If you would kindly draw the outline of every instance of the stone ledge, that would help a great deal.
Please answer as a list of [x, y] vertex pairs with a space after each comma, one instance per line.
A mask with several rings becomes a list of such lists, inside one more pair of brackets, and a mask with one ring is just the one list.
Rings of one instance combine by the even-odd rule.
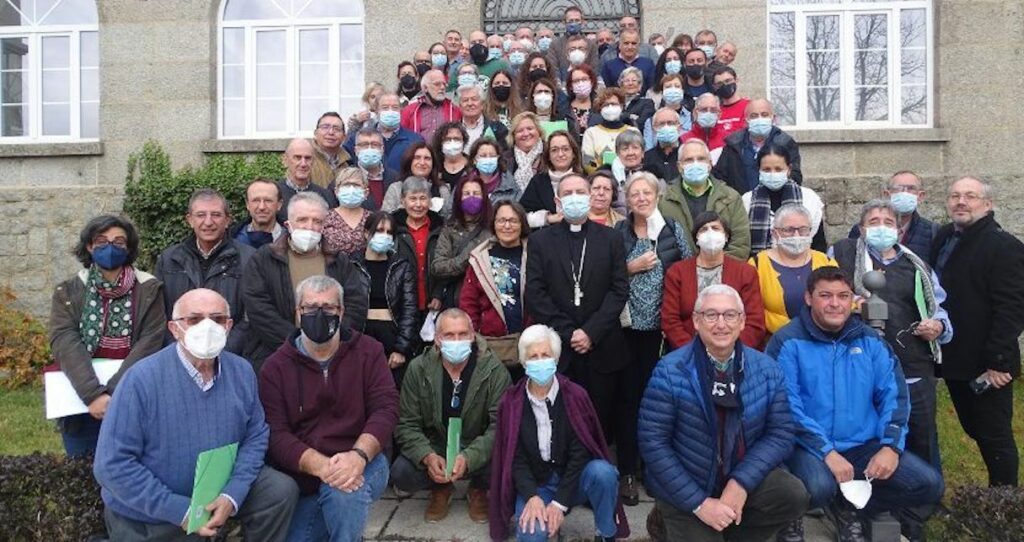
[[801, 145], [867, 143], [947, 143], [951, 138], [951, 130], [947, 128], [933, 128], [909, 129], [834, 129], [812, 130], [785, 130]]
[[104, 145], [101, 141], [91, 142], [45, 143], [28, 143], [0, 144], [0, 158], [48, 157], [73, 156], [96, 156], [104, 154]]
[[283, 152], [291, 139], [209, 139], [201, 142], [201, 151], [205, 154], [240, 153], [277, 152]]

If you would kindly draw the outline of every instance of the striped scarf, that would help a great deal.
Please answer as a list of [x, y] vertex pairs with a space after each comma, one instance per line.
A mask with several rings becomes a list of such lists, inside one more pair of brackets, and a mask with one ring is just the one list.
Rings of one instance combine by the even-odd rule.
[[[751, 236], [751, 251], [755, 254], [761, 251], [771, 248], [771, 230], [772, 224], [771, 191], [760, 183], [751, 192], [750, 207], [748, 212]], [[780, 207], [789, 203], [802, 204], [802, 192], [800, 186], [791, 180], [780, 188], [782, 198]]]
[[79, 324], [80, 334], [90, 354], [101, 348], [117, 350], [130, 348], [131, 343], [133, 319], [132, 315], [131, 292], [136, 283], [136, 276], [133, 267], [125, 265], [114, 283], [104, 281], [97, 266], [93, 265], [90, 269], [86, 285], [86, 298]]

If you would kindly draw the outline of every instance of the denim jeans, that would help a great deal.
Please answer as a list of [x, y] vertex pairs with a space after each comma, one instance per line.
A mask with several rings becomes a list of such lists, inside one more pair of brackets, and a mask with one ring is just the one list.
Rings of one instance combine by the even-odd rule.
[[[559, 504], [569, 507], [588, 503], [594, 513], [596, 532], [603, 537], [613, 537], [618, 529], [615, 523], [616, 504], [618, 499], [618, 470], [608, 462], [600, 459], [594, 459], [587, 463], [580, 477], [579, 486], [573, 496], [572, 502]], [[546, 542], [549, 536], [538, 521], [533, 534], [521, 529], [519, 521], [527, 499], [518, 494], [515, 507], [516, 539], [522, 542]], [[559, 476], [554, 473], [545, 485], [538, 487], [538, 495], [547, 504], [552, 501], [558, 488]]]
[[[863, 512], [868, 516], [887, 511], [914, 521], [923, 521], [928, 518], [916, 518], [906, 512], [915, 507], [939, 503], [944, 489], [942, 475], [927, 462], [906, 450], [900, 457], [897, 468], [888, 480], [873, 480], [871, 497]], [[810, 508], [826, 507], [837, 497], [838, 485], [831, 471], [823, 461], [798, 445], [786, 463], [788, 470], [803, 482], [811, 497]], [[872, 441], [839, 453], [853, 466], [855, 479], [864, 479], [864, 473], [870, 460], [882, 448], [878, 441]]]
[[386, 488], [389, 474], [388, 461], [385, 454], [378, 454], [364, 469], [364, 484], [356, 491], [349, 493], [334, 489], [322, 482], [316, 494], [299, 497], [287, 537], [288, 542], [345, 542], [361, 540], [370, 509], [375, 501], [379, 499]]
[[61, 436], [67, 457], [86, 457], [94, 454], [97, 444], [101, 421], [87, 413], [66, 417], [61, 420]]

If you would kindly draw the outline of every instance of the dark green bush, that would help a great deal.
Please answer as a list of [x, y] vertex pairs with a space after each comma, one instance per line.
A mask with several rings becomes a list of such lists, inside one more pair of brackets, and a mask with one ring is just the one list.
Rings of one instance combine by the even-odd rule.
[[950, 508], [950, 514], [946, 521], [945, 539], [952, 541], [974, 541], [1005, 542], [1024, 540], [1024, 488], [1010, 487], [995, 487], [961, 486], [954, 491]]
[[141, 241], [140, 257], [136, 265], [144, 269], [150, 269], [161, 251], [188, 235], [189, 229], [184, 220], [188, 200], [193, 191], [199, 188], [212, 188], [218, 190], [228, 198], [234, 220], [241, 221], [247, 217], [244, 199], [245, 186], [253, 179], [260, 176], [278, 178], [285, 174], [279, 153], [262, 153], [250, 156], [242, 155], [213, 155], [199, 168], [187, 167], [176, 172], [172, 171], [170, 158], [157, 142], [148, 141], [140, 151], [129, 156], [124, 211], [133, 221], [140, 231]]
[[100, 489], [93, 476], [91, 459], [69, 459], [61, 455], [35, 453], [27, 456], [0, 456], [0, 508], [0, 539], [22, 541], [86, 541], [91, 535], [104, 532]]

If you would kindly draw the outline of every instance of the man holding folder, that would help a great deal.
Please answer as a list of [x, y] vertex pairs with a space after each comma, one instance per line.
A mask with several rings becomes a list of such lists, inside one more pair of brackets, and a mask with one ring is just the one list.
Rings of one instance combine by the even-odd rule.
[[[139, 361], [124, 377], [109, 408], [100, 433], [94, 468], [105, 506], [105, 520], [110, 539], [120, 542], [196, 540], [214, 535], [230, 516], [238, 516], [251, 540], [284, 541], [298, 496], [297, 485], [288, 477], [263, 464], [269, 433], [257, 392], [257, 380], [249, 361], [223, 350], [232, 322], [228, 305], [221, 295], [209, 289], [194, 289], [183, 295], [175, 304], [168, 327], [177, 342]], [[215, 457], [197, 477], [197, 457]], [[209, 503], [196, 498], [205, 492], [215, 496]]]

